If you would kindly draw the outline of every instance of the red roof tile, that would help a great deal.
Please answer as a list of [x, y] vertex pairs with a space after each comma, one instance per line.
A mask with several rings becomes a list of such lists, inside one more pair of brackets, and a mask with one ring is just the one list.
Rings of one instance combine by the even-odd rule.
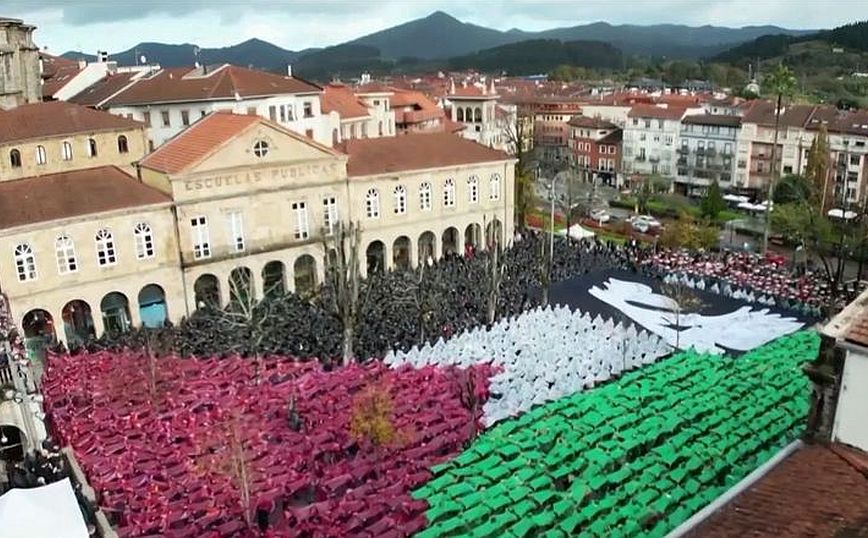
[[255, 115], [234, 114], [230, 112], [215, 112], [198, 121], [171, 139], [140, 161], [141, 166], [158, 171], [170, 174], [178, 173], [199, 162], [219, 147], [262, 119]]
[[9, 110], [0, 110], [0, 143], [6, 143], [48, 137], [95, 132], [145, 128], [143, 123], [105, 112], [62, 101], [25, 104]]
[[74, 77], [82, 70], [77, 61], [70, 60], [65, 58], [44, 53], [40, 53], [43, 69], [43, 80], [42, 93], [43, 97], [48, 98], [52, 97], [55, 93], [61, 89]]
[[324, 113], [337, 112], [342, 119], [354, 119], [368, 117], [369, 113], [367, 108], [358, 98], [349, 87], [342, 84], [336, 84], [332, 83], [324, 87], [324, 93], [321, 100], [321, 108]]
[[229, 65], [225, 65], [203, 74], [203, 68], [192, 69], [187, 67], [162, 69], [151, 76], [144, 77], [109, 101], [109, 105], [123, 105], [174, 102], [190, 102], [223, 99], [235, 99], [237, 95], [243, 98], [284, 94], [309, 93], [320, 93], [322, 88], [298, 78], [278, 75], [266, 72]]
[[171, 198], [166, 194], [144, 184], [114, 166], [100, 167], [0, 182], [0, 230], [13, 227], [115, 210], [170, 202]]
[[615, 129], [618, 127], [613, 123], [598, 117], [592, 117], [576, 115], [574, 116], [567, 122], [570, 126], [594, 129]]
[[865, 454], [839, 445], [829, 447], [815, 445], [802, 448], [781, 462], [757, 482], [686, 535], [690, 538], [781, 537], [868, 537], [868, 472], [858, 460], [867, 458]]
[[670, 106], [666, 108], [648, 104], [635, 104], [628, 113], [628, 117], [661, 119], [668, 120], [679, 120], [685, 115], [686, 107], [676, 107]]
[[355, 93], [360, 95], [373, 94], [386, 94], [393, 93], [393, 89], [387, 85], [377, 82], [370, 82], [365, 84], [357, 86], [355, 89]]
[[868, 312], [854, 321], [850, 326], [845, 338], [849, 341], [868, 347]]
[[125, 72], [110, 74], [69, 99], [70, 102], [86, 106], [99, 106], [104, 102], [119, 92], [131, 83], [133, 78], [137, 73]]
[[448, 93], [447, 97], [451, 99], [454, 98], [470, 98], [493, 99], [498, 97], [496, 93], [492, 94], [474, 85], [470, 85], [468, 86], [456, 86], [455, 90]]
[[349, 157], [347, 168], [349, 177], [365, 176], [411, 170], [418, 170], [470, 164], [503, 161], [511, 158], [506, 154], [447, 132], [446, 133], [410, 134], [403, 136], [348, 140], [341, 148]]

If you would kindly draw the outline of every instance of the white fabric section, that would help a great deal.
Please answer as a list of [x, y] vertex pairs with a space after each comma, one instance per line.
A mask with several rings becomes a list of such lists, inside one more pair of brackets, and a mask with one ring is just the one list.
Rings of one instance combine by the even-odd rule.
[[492, 396], [484, 407], [484, 422], [489, 426], [500, 420], [523, 413], [535, 405], [561, 398], [595, 385], [621, 373], [653, 362], [672, 351], [661, 338], [644, 331], [639, 332], [631, 325], [626, 327], [598, 317], [593, 319], [586, 314], [563, 307], [530, 310], [515, 318], [501, 320], [490, 329], [480, 328], [467, 331], [448, 340], [403, 352], [391, 352], [383, 360], [392, 367], [408, 363], [415, 367], [430, 365], [453, 365], [465, 367], [480, 363], [492, 363], [504, 369], [490, 380]]
[[0, 535], [4, 538], [88, 538], [88, 531], [69, 480], [65, 479], [48, 485], [29, 489], [12, 489], [0, 497]]
[[[772, 313], [766, 308], [756, 309], [750, 306], [743, 306], [726, 314], [713, 316], [694, 313], [677, 314], [677, 303], [672, 299], [653, 292], [651, 287], [641, 283], [610, 278], [600, 287], [595, 286], [588, 291], [591, 295], [624, 313], [637, 323], [665, 339], [670, 345], [685, 349], [693, 347], [699, 352], [723, 354], [726, 348], [738, 351], [747, 351], [800, 329], [803, 324], [799, 320]], [[736, 291], [731, 297], [751, 302], [760, 302], [751, 294]], [[684, 282], [691, 288], [697, 288], [697, 282]]]

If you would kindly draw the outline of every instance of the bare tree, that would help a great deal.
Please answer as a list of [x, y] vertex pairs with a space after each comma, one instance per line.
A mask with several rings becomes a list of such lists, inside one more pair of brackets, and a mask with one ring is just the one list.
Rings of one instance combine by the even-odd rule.
[[361, 239], [361, 232], [357, 223], [350, 222], [347, 226], [342, 223], [336, 225], [330, 236], [324, 235], [324, 245], [326, 270], [326, 278], [331, 289], [331, 293], [326, 305], [341, 322], [343, 331], [342, 364], [347, 365], [354, 357], [353, 345], [354, 339], [354, 332], [362, 307], [360, 303], [360, 263], [359, 254]]
[[674, 323], [676, 327], [676, 340], [675, 347], [680, 349], [681, 315], [685, 313], [695, 312], [702, 308], [703, 303], [694, 290], [679, 280], [675, 283], [662, 285], [662, 293], [674, 302], [674, 307]]
[[[488, 283], [486, 299], [486, 318], [489, 325], [493, 324], [496, 318], [497, 308], [499, 300], [501, 285], [505, 269], [505, 265], [502, 260], [498, 240], [497, 233], [492, 224], [492, 236], [488, 246], [489, 253], [487, 259], [487, 267]], [[484, 221], [483, 226], [487, 227]]]

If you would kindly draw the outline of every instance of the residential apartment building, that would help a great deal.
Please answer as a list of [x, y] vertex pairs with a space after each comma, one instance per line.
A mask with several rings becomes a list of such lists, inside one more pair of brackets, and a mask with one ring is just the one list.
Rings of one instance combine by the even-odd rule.
[[321, 106], [323, 114], [328, 115], [332, 128], [332, 146], [338, 145], [342, 141], [357, 138], [366, 138], [372, 133], [376, 133], [376, 128], [374, 124], [374, 119], [365, 103], [346, 85], [338, 83], [331, 83], [323, 87]]
[[0, 252], [9, 262], [0, 264], [0, 287], [7, 293], [15, 320], [23, 327], [30, 346], [53, 338], [72, 343], [103, 332], [179, 320], [204, 304], [224, 305], [285, 290], [308, 293], [324, 280], [324, 242], [339, 223], [356, 222], [361, 227], [362, 273], [425, 263], [447, 253], [463, 254], [468, 246], [482, 249], [509, 241], [513, 232], [514, 159], [501, 152], [447, 133], [347, 140], [335, 150], [259, 116], [219, 112], [210, 114], [141, 160], [136, 178], [111, 165], [0, 182]]
[[674, 188], [675, 192], [691, 196], [700, 196], [704, 194], [708, 186], [716, 181], [723, 190], [731, 188], [735, 175], [737, 146], [741, 124], [741, 117], [732, 115], [695, 114], [684, 117], [681, 124], [680, 139], [677, 149], [676, 175]]
[[681, 120], [685, 115], [701, 113], [702, 108], [689, 108], [640, 104], [632, 107], [628, 115], [628, 120], [624, 130], [622, 168], [625, 175], [658, 175], [674, 179], [676, 174], [676, 149], [680, 146]]
[[454, 129], [451, 125], [447, 125], [445, 112], [435, 102], [419, 91], [395, 89], [390, 102], [390, 106], [395, 115], [396, 130], [397, 134], [441, 132]]
[[622, 129], [613, 123], [600, 118], [581, 116], [574, 116], [568, 123], [570, 130], [570, 143], [573, 153], [573, 164], [583, 175], [585, 179], [615, 187], [620, 185], [618, 174], [620, 169], [621, 159]]
[[572, 156], [570, 145], [570, 128], [568, 123], [573, 117], [582, 113], [581, 107], [575, 99], [569, 98], [539, 98], [532, 102], [534, 126], [533, 130], [535, 154], [537, 158], [547, 162], [569, 161]]
[[0, 109], [9, 109], [23, 104], [40, 102], [41, 98], [41, 77], [38, 47], [33, 43], [32, 36], [35, 27], [25, 24], [22, 20], [0, 17]]
[[133, 164], [147, 153], [145, 125], [140, 122], [70, 103], [56, 101], [22, 105], [10, 110], [0, 110], [0, 181], [4, 181], [103, 166], [116, 166], [129, 173], [134, 171]]
[[354, 92], [367, 108], [371, 117], [371, 122], [368, 138], [379, 137], [394, 136], [396, 132], [395, 121], [395, 113], [391, 107], [391, 100], [394, 94], [393, 89], [375, 82], [369, 82], [355, 88]]
[[150, 67], [142, 71], [130, 73], [117, 72], [109, 75], [71, 98], [72, 102], [107, 110], [112, 113], [141, 121], [147, 125], [149, 140], [155, 149], [209, 113], [219, 111], [259, 115], [325, 145], [332, 145], [334, 125], [322, 112], [320, 98], [323, 91], [320, 87], [289, 75], [285, 76], [224, 64], [215, 66], [168, 68]]

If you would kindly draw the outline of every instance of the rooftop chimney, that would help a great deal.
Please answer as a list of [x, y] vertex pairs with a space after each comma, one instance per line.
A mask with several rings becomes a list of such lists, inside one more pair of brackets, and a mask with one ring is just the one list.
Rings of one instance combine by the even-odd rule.
[[292, 66], [293, 65], [289, 64], [287, 66], [287, 75], [288, 77], [292, 77], [293, 75], [292, 70]]
[[108, 55], [107, 51], [97, 51], [97, 61], [100, 63], [106, 63], [108, 60]]

